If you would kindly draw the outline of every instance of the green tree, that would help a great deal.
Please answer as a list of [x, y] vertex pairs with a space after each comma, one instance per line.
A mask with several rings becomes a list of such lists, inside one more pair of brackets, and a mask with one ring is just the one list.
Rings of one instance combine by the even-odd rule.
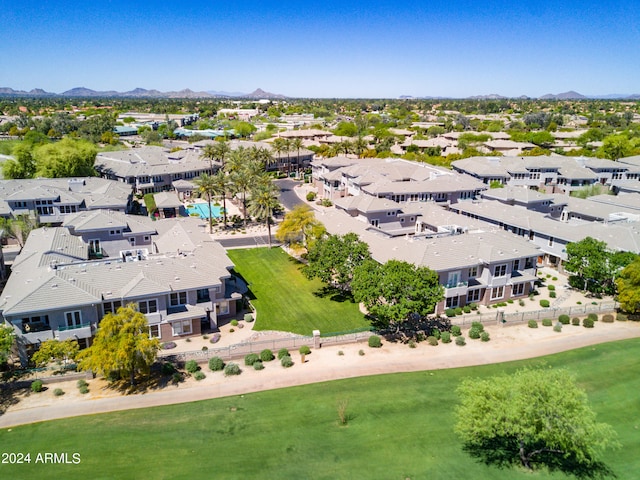
[[351, 286], [353, 295], [355, 300], [364, 304], [370, 314], [375, 317], [379, 326], [390, 326], [395, 325], [398, 330], [400, 324], [415, 315], [424, 316], [434, 312], [436, 304], [444, 297], [444, 290], [439, 281], [437, 273], [426, 267], [419, 267], [403, 261], [391, 260], [382, 265], [372, 260], [364, 263], [355, 270], [354, 277]]
[[89, 370], [105, 376], [113, 372], [117, 373], [121, 379], [129, 378], [131, 385], [135, 385], [136, 376], [142, 373], [148, 373], [151, 366], [154, 362], [161, 345], [157, 338], [149, 338], [147, 321], [145, 316], [136, 309], [134, 303], [118, 309], [116, 313], [110, 313], [103, 317], [93, 343], [90, 347], [84, 350], [78, 355], [80, 362], [78, 366], [79, 370]]
[[633, 147], [626, 135], [622, 134], [614, 134], [604, 138], [603, 144], [598, 151], [599, 155], [614, 161], [630, 155]]
[[0, 227], [3, 231], [5, 236], [16, 240], [21, 249], [23, 248], [30, 233], [33, 229], [37, 227], [37, 223], [35, 219], [26, 214], [24, 215], [19, 215], [15, 218], [10, 218], [0, 217]]
[[259, 221], [264, 219], [268, 232], [268, 243], [270, 249], [272, 245], [271, 236], [271, 218], [274, 211], [280, 208], [280, 204], [278, 200], [279, 192], [278, 188], [268, 178], [258, 181], [251, 193], [251, 199], [249, 203], [249, 213]]
[[15, 333], [13, 328], [8, 325], [0, 324], [0, 365], [4, 365], [7, 361], [15, 340]]
[[616, 283], [618, 290], [618, 300], [622, 309], [627, 312], [635, 314], [640, 313], [640, 257], [637, 257], [635, 260], [624, 268], [617, 279]]
[[215, 180], [215, 176], [212, 176], [206, 173], [202, 173], [198, 178], [194, 179], [193, 183], [197, 186], [199, 192], [205, 195], [207, 199], [209, 210], [209, 217], [208, 221], [209, 225], [209, 234], [213, 233], [212, 226], [213, 225], [212, 218], [212, 196], [216, 194], [217, 190], [217, 185]]
[[88, 118], [80, 124], [78, 131], [80, 136], [94, 143], [100, 142], [102, 135], [106, 132], [112, 132], [115, 126], [115, 121], [112, 115], [108, 113], [103, 113], [98, 115], [94, 115]]
[[36, 177], [55, 178], [86, 176], [95, 176], [96, 172], [94, 166], [97, 150], [93, 144], [85, 140], [74, 140], [69, 138], [65, 138], [58, 142], [44, 145], [34, 148], [33, 156], [36, 161], [37, 166]]
[[292, 139], [291, 140], [290, 145], [291, 149], [296, 151], [297, 153], [297, 176], [299, 179], [300, 175], [300, 172], [302, 164], [302, 163], [300, 159], [300, 151], [303, 147], [303, 143], [301, 138], [297, 137]]
[[228, 192], [230, 191], [231, 183], [230, 179], [224, 169], [220, 169], [216, 174], [211, 177], [213, 182], [213, 195], [221, 198], [223, 206], [222, 212], [223, 216], [223, 224], [226, 229], [227, 225], [227, 218], [226, 197]]
[[330, 235], [320, 239], [310, 247], [307, 256], [307, 264], [302, 272], [309, 278], [317, 278], [327, 284], [343, 290], [350, 290], [355, 270], [366, 261], [371, 260], [371, 255], [368, 245], [359, 239], [358, 235], [354, 233], [348, 233], [343, 236], [337, 235]]
[[501, 375], [486, 379], [466, 379], [458, 389], [460, 404], [455, 411], [457, 420], [455, 431], [463, 441], [465, 450], [486, 463], [504, 467], [520, 464], [530, 470], [538, 466], [583, 478], [598, 478], [611, 472], [599, 459], [598, 455], [607, 447], [617, 447], [616, 433], [609, 425], [596, 422], [596, 415], [589, 406], [586, 393], [576, 385], [574, 378], [566, 370], [546, 369], [521, 370], [512, 375]]
[[9, 179], [20, 179], [33, 178], [37, 168], [35, 159], [33, 157], [33, 144], [22, 142], [12, 148], [12, 156], [15, 158], [6, 160], [2, 165], [2, 170], [4, 178]]
[[356, 124], [351, 122], [340, 121], [336, 127], [333, 132], [337, 136], [342, 136], [355, 137], [358, 133], [358, 128]]
[[72, 361], [76, 359], [79, 351], [79, 346], [77, 341], [73, 339], [69, 339], [62, 341], [51, 339], [42, 342], [39, 349], [32, 355], [31, 359], [38, 368], [46, 365], [53, 360], [64, 362], [65, 367], [69, 361]]
[[326, 230], [321, 222], [315, 218], [313, 210], [307, 204], [301, 204], [296, 207], [285, 215], [284, 219], [279, 226], [275, 236], [281, 242], [290, 244], [293, 247], [300, 247], [307, 248], [324, 235]]

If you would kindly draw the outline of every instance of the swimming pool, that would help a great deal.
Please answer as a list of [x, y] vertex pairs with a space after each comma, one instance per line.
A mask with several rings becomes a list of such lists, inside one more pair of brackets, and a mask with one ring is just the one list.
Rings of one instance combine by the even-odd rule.
[[[186, 208], [190, 216], [196, 214], [202, 219], [209, 219], [209, 207], [207, 203], [195, 203], [187, 206]], [[215, 218], [220, 218], [222, 215], [222, 208], [218, 206], [212, 206], [212, 216]]]

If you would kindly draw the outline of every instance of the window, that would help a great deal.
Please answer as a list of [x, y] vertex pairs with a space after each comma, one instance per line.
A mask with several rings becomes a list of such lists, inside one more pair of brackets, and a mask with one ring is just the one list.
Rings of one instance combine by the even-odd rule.
[[478, 266], [469, 268], [468, 273], [468, 278], [472, 279], [473, 278], [477, 277], [478, 271]]
[[70, 312], [65, 312], [66, 323], [68, 327], [77, 327], [82, 325], [82, 319], [81, 312], [79, 311], [72, 311]]
[[150, 242], [150, 237], [149, 235], [145, 235], [144, 238], [144, 242], [145, 244]]
[[503, 265], [497, 265], [494, 269], [494, 276], [497, 277], [501, 277], [506, 275], [507, 265], [505, 264], [501, 264]]
[[512, 296], [520, 296], [524, 295], [525, 289], [525, 283], [521, 283], [513, 285], [512, 292]]
[[48, 315], [43, 315], [45, 316], [37, 316], [22, 318], [22, 321], [23, 325], [28, 323], [31, 324], [40, 324], [49, 325], [49, 319]]
[[370, 221], [371, 225], [375, 227], [378, 227], [379, 223], [379, 220], [378, 219], [374, 219]]
[[491, 291], [491, 300], [493, 300], [500, 299], [504, 297], [504, 286], [500, 286], [500, 287], [493, 288]]
[[135, 237], [130, 237], [129, 240], [129, 242], [131, 246], [135, 246], [136, 245], [136, 241]]
[[160, 338], [160, 326], [158, 325], [149, 325], [149, 337], [152, 338]]
[[90, 253], [101, 253], [100, 240], [98, 239], [91, 239], [93, 240], [89, 240], [89, 247]]
[[207, 302], [210, 301], [210, 296], [209, 289], [200, 289], [198, 290], [197, 291], [197, 303]]
[[76, 213], [77, 209], [78, 208], [74, 205], [60, 205], [59, 208], [61, 214], [65, 214]]
[[481, 294], [481, 289], [475, 289], [477, 290], [472, 290], [467, 293], [467, 303], [477, 302], [480, 300]]
[[138, 302], [138, 309], [142, 314], [154, 313], [158, 311], [157, 306], [157, 300], [148, 300], [146, 301], [142, 301]]
[[188, 334], [192, 333], [192, 324], [191, 320], [185, 320], [172, 323], [173, 335], [175, 336]]
[[176, 306], [185, 305], [187, 302], [187, 292], [183, 291], [184, 292], [175, 292], [170, 294], [170, 306]]
[[111, 229], [109, 232], [110, 236], [114, 236], [122, 234], [121, 233], [121, 229]]
[[113, 313], [117, 311], [117, 309], [121, 307], [122, 305], [121, 301], [114, 301], [112, 302], [107, 302], [103, 303], [103, 309], [104, 315], [108, 314], [109, 313]]
[[554, 241], [554, 237], [549, 237], [548, 247], [549, 245], [549, 247], [553, 247]]
[[446, 308], [454, 308], [458, 307], [459, 303], [459, 297], [457, 296], [453, 297], [450, 297], [446, 298]]
[[520, 259], [516, 259], [518, 260], [514, 260], [513, 265], [513, 266], [512, 270], [515, 271], [519, 270], [520, 266]]
[[229, 302], [227, 301], [223, 301], [218, 304], [216, 304], [217, 310], [216, 308], [216, 313], [218, 314], [225, 315], [229, 313]]

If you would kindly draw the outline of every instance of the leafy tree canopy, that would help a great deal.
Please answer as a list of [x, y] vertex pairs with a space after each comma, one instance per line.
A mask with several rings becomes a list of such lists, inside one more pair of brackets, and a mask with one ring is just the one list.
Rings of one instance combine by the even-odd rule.
[[276, 233], [276, 238], [283, 243], [288, 243], [293, 247], [301, 247], [306, 248], [314, 244], [317, 240], [323, 236], [326, 230], [321, 222], [315, 218], [313, 210], [304, 203], [295, 207], [293, 210], [286, 214]]
[[70, 339], [60, 341], [53, 339], [43, 341], [38, 350], [32, 355], [31, 359], [37, 367], [43, 366], [54, 360], [64, 362], [65, 366], [69, 360], [75, 360], [79, 350], [79, 346], [76, 340]]
[[33, 156], [36, 161], [37, 167], [36, 176], [48, 178], [57, 178], [83, 176], [95, 176], [96, 172], [94, 168], [95, 159], [97, 154], [97, 149], [91, 142], [84, 140], [74, 140], [69, 138], [65, 138], [58, 142], [44, 145], [35, 148], [33, 152]]
[[545, 369], [525, 370], [509, 375], [502, 375], [486, 379], [466, 379], [458, 389], [460, 403], [455, 412], [457, 420], [455, 431], [463, 441], [465, 450], [473, 456], [488, 464], [506, 467], [520, 464], [529, 469], [543, 466], [551, 470], [574, 475], [579, 478], [600, 478], [610, 473], [609, 469], [597, 456], [606, 448], [619, 446], [616, 432], [607, 424], [596, 422], [596, 415], [589, 406], [586, 393], [576, 385], [574, 378], [565, 370]]
[[15, 339], [15, 334], [14, 329], [9, 326], [5, 325], [0, 325], [0, 365], [4, 364], [7, 360]]
[[630, 313], [640, 313], [640, 256], [636, 256], [635, 260], [624, 268], [621, 272], [616, 282], [618, 289], [618, 300], [623, 310]]

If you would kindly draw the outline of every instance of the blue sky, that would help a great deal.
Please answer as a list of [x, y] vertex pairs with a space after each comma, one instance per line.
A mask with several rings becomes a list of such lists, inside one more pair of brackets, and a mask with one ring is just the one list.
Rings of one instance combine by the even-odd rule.
[[257, 88], [290, 96], [307, 97], [397, 97], [401, 95], [462, 97], [495, 93], [508, 96], [537, 96], [574, 90], [583, 94], [640, 93], [640, 2], [634, 0], [612, 2], [584, 0], [546, 1], [354, 1], [196, 1], [178, 2], [126, 1], [0, 1], [0, 87], [29, 90], [35, 87], [58, 93], [80, 85], [91, 89], [127, 91], [139, 87], [164, 91], [184, 89], [250, 92]]

